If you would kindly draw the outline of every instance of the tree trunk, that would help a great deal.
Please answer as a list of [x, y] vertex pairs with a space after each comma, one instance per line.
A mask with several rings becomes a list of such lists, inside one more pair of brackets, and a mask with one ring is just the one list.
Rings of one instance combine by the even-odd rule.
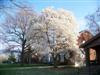
[[22, 44], [22, 48], [21, 57], [21, 65], [25, 64], [24, 63], [24, 53], [26, 40], [23, 40]]
[[57, 54], [56, 57], [53, 53], [52, 55], [54, 64], [54, 68], [57, 68], [58, 64], [57, 63]]
[[29, 58], [28, 63], [31, 64], [31, 55], [29, 53]]

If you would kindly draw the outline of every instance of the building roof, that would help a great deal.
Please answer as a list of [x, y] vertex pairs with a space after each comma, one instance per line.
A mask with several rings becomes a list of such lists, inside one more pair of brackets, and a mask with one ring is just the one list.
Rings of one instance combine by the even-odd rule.
[[87, 48], [94, 47], [100, 45], [100, 33], [97, 34], [97, 35], [93, 37], [89, 40], [85, 42], [85, 43], [80, 45], [80, 48]]

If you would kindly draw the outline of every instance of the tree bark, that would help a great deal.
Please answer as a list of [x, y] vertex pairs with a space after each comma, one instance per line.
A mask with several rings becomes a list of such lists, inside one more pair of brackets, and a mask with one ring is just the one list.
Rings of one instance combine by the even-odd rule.
[[24, 63], [24, 53], [26, 40], [23, 40], [22, 44], [22, 48], [21, 57], [21, 65], [25, 64]]

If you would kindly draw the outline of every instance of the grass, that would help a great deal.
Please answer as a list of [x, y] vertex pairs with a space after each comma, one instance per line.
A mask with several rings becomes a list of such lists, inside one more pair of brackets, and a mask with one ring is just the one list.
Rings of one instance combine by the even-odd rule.
[[77, 73], [76, 69], [67, 69], [69, 70], [65, 69], [61, 69], [47, 68], [49, 69], [45, 68], [41, 69], [42, 68], [32, 68], [30, 69], [15, 69], [11, 70], [13, 69], [4, 70], [0, 70], [0, 75], [77, 75]]
[[[43, 64], [25, 64], [22, 66], [19, 64], [1, 64], [0, 67], [0, 75], [75, 75], [76, 74], [77, 75], [77, 69], [75, 68], [73, 68], [69, 66], [66, 67], [68, 68], [52, 68], [54, 67], [50, 68], [35, 68], [40, 66], [44, 67], [47, 66], [51, 66], [53, 65]], [[28, 67], [30, 68], [27, 68]]]
[[8, 68], [21, 67], [31, 67], [44, 66], [52, 66], [48, 64], [24, 64], [23, 66], [20, 64], [0, 64], [0, 69], [3, 68]]
[[[41, 67], [49, 66], [51, 65], [43, 64], [29, 64], [31, 65], [25, 64], [22, 66], [19, 64], [11, 64], [13, 65], [9, 64], [2, 64], [4, 65], [0, 65], [0, 75], [89, 75], [89, 68], [88, 67], [84, 67], [76, 68], [72, 66], [69, 65], [62, 68], [63, 67], [55, 68], [52, 67], [48, 68], [38, 68], [36, 67], [43, 66]], [[100, 69], [97, 69], [96, 71], [97, 66], [93, 66], [95, 67], [91, 67], [91, 75], [100, 75]], [[92, 74], [92, 72], [93, 70], [94, 72], [93, 73], [95, 74]]]

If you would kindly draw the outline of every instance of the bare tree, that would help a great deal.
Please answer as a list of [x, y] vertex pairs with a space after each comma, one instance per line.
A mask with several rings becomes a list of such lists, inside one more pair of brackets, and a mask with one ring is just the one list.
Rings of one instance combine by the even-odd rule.
[[39, 34], [41, 33], [39, 28], [36, 28], [40, 26], [40, 24], [38, 22], [38, 17], [36, 13], [32, 11], [28, 11], [23, 9], [24, 10], [20, 10], [16, 15], [12, 16], [9, 15], [6, 19], [6, 21], [7, 22], [3, 23], [2, 28], [4, 29], [3, 32], [4, 36], [3, 34], [3, 40], [10, 45], [14, 45], [13, 44], [20, 48], [21, 50], [21, 62], [23, 65], [24, 61], [24, 57], [25, 49], [26, 51], [27, 47], [32, 46], [33, 42], [35, 41], [32, 41], [38, 37], [38, 33]]
[[89, 30], [95, 35], [98, 33], [100, 33], [100, 22], [99, 24], [100, 20], [100, 8], [98, 6], [98, 9], [92, 14], [86, 16], [87, 22], [88, 27], [89, 25]]
[[[25, 9], [30, 10], [26, 8], [30, 8], [28, 5], [28, 0], [27, 2], [24, 0], [0, 0], [0, 17], [4, 15], [5, 15], [5, 16], [9, 14], [13, 14], [16, 13], [17, 10], [21, 9]], [[27, 4], [26, 5], [26, 3], [27, 3]]]
[[20, 2], [20, 0], [19, 1], [17, 0], [18, 1], [14, 0], [0, 0], [0, 9], [13, 9], [17, 7], [18, 8], [22, 8], [20, 9], [27, 8], [25, 5], [25, 0], [24, 2]]

